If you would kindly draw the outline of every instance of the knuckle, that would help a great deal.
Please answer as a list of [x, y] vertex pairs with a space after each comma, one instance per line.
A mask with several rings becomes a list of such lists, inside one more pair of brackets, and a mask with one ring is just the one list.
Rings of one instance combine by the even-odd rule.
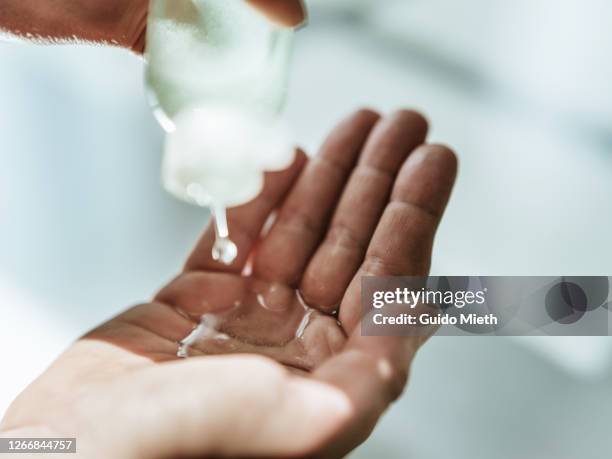
[[296, 206], [287, 206], [282, 211], [281, 216], [277, 222], [281, 226], [291, 231], [305, 231], [313, 234], [317, 234], [321, 225], [317, 220], [300, 208]]
[[365, 259], [362, 270], [369, 275], [378, 276], [406, 275], [406, 268], [403, 263], [389, 259], [386, 254], [384, 255], [369, 254]]
[[367, 242], [352, 225], [344, 221], [338, 219], [333, 223], [328, 232], [326, 242], [332, 246], [344, 248], [351, 251], [364, 251], [367, 247]]
[[163, 303], [173, 306], [177, 306], [182, 301], [185, 291], [191, 291], [191, 286], [201, 278], [201, 273], [193, 271], [187, 271], [180, 274], [172, 280], [155, 295], [154, 300]]

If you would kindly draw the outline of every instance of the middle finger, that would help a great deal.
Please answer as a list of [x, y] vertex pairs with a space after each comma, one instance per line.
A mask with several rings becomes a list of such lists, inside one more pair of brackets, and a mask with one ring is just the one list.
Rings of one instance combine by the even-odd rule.
[[423, 116], [413, 111], [402, 110], [386, 118], [375, 127], [353, 172], [344, 191], [326, 236], [310, 262], [301, 281], [300, 290], [306, 302], [310, 305], [328, 313], [333, 312], [342, 299], [345, 291], [363, 260], [367, 247], [388, 200], [397, 175], [406, 158], [414, 149], [425, 141], [428, 128], [427, 123]]

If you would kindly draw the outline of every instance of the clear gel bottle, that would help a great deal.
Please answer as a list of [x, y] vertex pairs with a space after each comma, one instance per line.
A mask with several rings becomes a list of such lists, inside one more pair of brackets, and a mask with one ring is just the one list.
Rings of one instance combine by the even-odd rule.
[[163, 184], [170, 193], [193, 204], [210, 208], [216, 222], [217, 242], [212, 257], [228, 264], [236, 257], [236, 248], [231, 241], [231, 228], [227, 227], [225, 209], [246, 203], [257, 196], [263, 187], [263, 171], [282, 169], [291, 163], [294, 153], [289, 132], [281, 117], [287, 93], [288, 71], [294, 31], [271, 22], [243, 0], [151, 0], [147, 32], [146, 63], [146, 79], [150, 100], [156, 117], [167, 133], [162, 171]]

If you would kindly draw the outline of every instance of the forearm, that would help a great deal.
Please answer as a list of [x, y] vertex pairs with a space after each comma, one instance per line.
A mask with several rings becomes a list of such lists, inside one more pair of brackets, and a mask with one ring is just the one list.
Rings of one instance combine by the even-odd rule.
[[130, 48], [135, 47], [145, 29], [148, 0], [141, 0], [3, 0], [0, 4], [0, 29], [17, 36], [52, 41], [77, 40], [97, 42], [113, 43]]

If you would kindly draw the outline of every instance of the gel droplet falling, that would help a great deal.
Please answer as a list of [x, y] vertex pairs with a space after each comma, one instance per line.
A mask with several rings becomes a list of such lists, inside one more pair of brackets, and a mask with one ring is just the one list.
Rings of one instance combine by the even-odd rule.
[[227, 213], [225, 207], [215, 202], [212, 203], [211, 208], [212, 215], [214, 219], [215, 233], [215, 242], [212, 249], [212, 255], [213, 259], [226, 265], [231, 265], [238, 255], [238, 249], [234, 242], [229, 237], [229, 232], [227, 220]]
[[213, 199], [206, 193], [201, 185], [197, 184], [190, 184], [187, 188], [187, 195], [194, 203], [201, 207], [209, 207], [212, 215], [215, 232], [215, 241], [212, 250], [212, 258], [217, 261], [226, 265], [231, 265], [238, 255], [238, 249], [234, 242], [229, 237], [229, 232], [226, 208], [217, 201]]

